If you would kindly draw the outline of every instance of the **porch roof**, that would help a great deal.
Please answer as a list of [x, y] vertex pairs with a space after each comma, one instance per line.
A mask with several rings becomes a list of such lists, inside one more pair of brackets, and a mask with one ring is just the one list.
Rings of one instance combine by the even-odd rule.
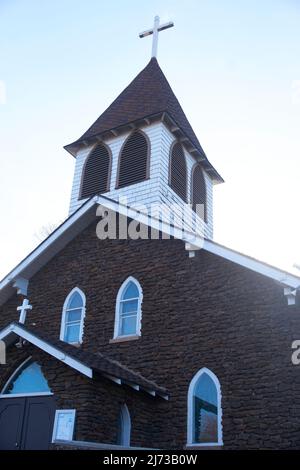
[[137, 372], [99, 352], [95, 353], [81, 349], [56, 339], [51, 338], [36, 330], [30, 330], [22, 324], [13, 321], [0, 331], [0, 340], [2, 340], [8, 345], [15, 343], [20, 338], [30, 343], [86, 376], [93, 379], [98, 374], [110, 380], [119, 385], [125, 385], [130, 387], [137, 391], [142, 391], [154, 396], [158, 396], [168, 400], [168, 391], [163, 387], [159, 386], [154, 382], [147, 379]]

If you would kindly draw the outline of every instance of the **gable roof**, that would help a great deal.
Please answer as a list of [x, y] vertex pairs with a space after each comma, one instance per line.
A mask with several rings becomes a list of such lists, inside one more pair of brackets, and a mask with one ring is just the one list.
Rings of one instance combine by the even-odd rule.
[[111, 359], [99, 352], [96, 354], [77, 348], [62, 341], [48, 337], [40, 332], [30, 330], [22, 324], [16, 322], [12, 322], [0, 331], [0, 340], [4, 340], [10, 344], [17, 340], [20, 337], [74, 369], [86, 376], [90, 378], [94, 378], [94, 373], [98, 373], [116, 383], [127, 385], [135, 389], [144, 391], [154, 396], [158, 395], [163, 398], [168, 399], [168, 394], [166, 389], [157, 385], [156, 383], [147, 379], [140, 374], [133, 371], [119, 362]]
[[214, 181], [219, 182], [224, 182], [221, 177], [209, 162], [196, 135], [170, 85], [160, 67], [156, 58], [152, 58], [147, 65], [113, 102], [98, 118], [86, 132], [76, 141], [64, 147], [67, 150], [74, 155], [74, 150], [79, 144], [90, 141], [97, 136], [134, 122], [155, 116], [167, 114], [172, 120], [181, 130], [193, 146], [199, 153], [207, 170], [211, 172]]
[[300, 277], [253, 258], [221, 245], [211, 240], [208, 240], [187, 231], [183, 233], [181, 229], [163, 222], [147, 215], [143, 215], [135, 209], [121, 204], [105, 196], [101, 195], [92, 197], [87, 201], [41, 243], [8, 274], [0, 281], [0, 307], [10, 297], [15, 293], [15, 288], [19, 287], [18, 280], [29, 280], [43, 266], [48, 262], [91, 223], [97, 219], [96, 211], [99, 205], [138, 221], [157, 230], [175, 237], [186, 243], [186, 249], [193, 251], [195, 250], [202, 249], [221, 257], [276, 281], [284, 287], [288, 287], [295, 290], [300, 289]]

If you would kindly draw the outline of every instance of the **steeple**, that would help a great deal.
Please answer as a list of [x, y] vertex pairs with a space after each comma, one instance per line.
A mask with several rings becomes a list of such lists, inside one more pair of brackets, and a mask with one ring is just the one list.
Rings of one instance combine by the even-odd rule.
[[[146, 66], [98, 118], [79, 139], [64, 148], [77, 158], [69, 212], [76, 210], [87, 198], [97, 194], [104, 194], [115, 201], [126, 196], [129, 205], [140, 203], [147, 206], [153, 204], [184, 207], [189, 203], [194, 210], [197, 204], [203, 205], [202, 225], [205, 236], [211, 239], [213, 234], [212, 205], [213, 184], [223, 183], [223, 179], [209, 161], [195, 133], [169, 83], [159, 65], [155, 56]], [[195, 217], [192, 215], [189, 227], [193, 227]]]
[[129, 129], [143, 122], [153, 121], [162, 118], [173, 123], [172, 130], [180, 138], [185, 140], [187, 146], [191, 149], [193, 154], [198, 154], [206, 169], [211, 175], [215, 182], [223, 182], [223, 180], [217, 172], [209, 162], [196, 135], [170, 85], [158, 63], [157, 58], [152, 58], [148, 64], [121, 93], [80, 138], [72, 143], [65, 146], [65, 149], [75, 156], [79, 148], [96, 142], [100, 136], [112, 136], [119, 135], [125, 128]]

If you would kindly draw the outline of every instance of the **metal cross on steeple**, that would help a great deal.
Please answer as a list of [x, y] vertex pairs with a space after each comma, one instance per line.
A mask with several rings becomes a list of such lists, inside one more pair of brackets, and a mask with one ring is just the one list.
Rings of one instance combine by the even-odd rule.
[[25, 323], [27, 310], [31, 310], [32, 308], [33, 307], [29, 304], [29, 300], [28, 299], [24, 299], [22, 305], [18, 307], [17, 306], [17, 311], [20, 311], [20, 315], [19, 322], [23, 324]]
[[153, 35], [152, 48], [152, 57], [156, 58], [157, 56], [158, 40], [158, 34], [159, 32], [172, 27], [174, 26], [174, 22], [170, 22], [160, 25], [160, 20], [159, 16], [155, 16], [154, 20], [154, 24], [153, 28], [145, 31], [139, 34], [139, 37], [142, 38], [147, 37], [145, 36]]

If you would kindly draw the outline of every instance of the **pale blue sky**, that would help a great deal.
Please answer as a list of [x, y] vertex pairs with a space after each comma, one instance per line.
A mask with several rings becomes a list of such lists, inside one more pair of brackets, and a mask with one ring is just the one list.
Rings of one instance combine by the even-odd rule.
[[0, 244], [0, 278], [37, 244], [36, 232], [44, 225], [64, 219], [67, 215], [74, 165], [74, 160], [62, 147], [79, 137], [145, 65], [150, 58], [151, 38], [139, 39], [138, 33], [152, 25], [154, 14], [160, 14], [162, 21], [174, 20], [176, 27], [161, 34], [158, 59], [210, 160], [227, 182], [215, 188], [215, 240], [288, 269], [294, 261], [300, 262], [300, 223], [299, 219], [300, 141], [300, 0], [154, 0], [150, 1], [136, 0], [47, 0], [0, 0], [0, 207], [1, 221]]

